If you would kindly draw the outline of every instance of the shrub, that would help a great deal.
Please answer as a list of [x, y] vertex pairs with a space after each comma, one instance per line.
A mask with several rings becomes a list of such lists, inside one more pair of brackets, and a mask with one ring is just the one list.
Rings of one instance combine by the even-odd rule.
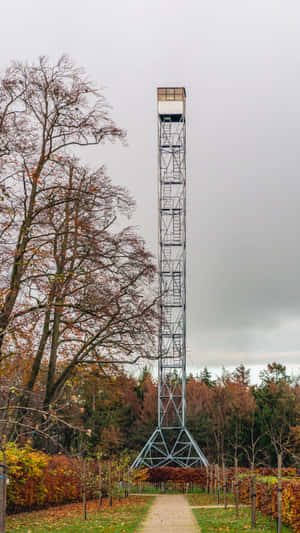
[[[298, 479], [293, 477], [289, 479], [285, 478], [282, 482], [282, 521], [297, 533], [300, 533], [300, 479]], [[265, 514], [272, 516], [273, 520], [277, 518], [277, 490], [278, 486], [276, 476], [270, 476], [264, 477], [257, 476], [256, 491], [256, 500], [257, 508]], [[240, 494], [240, 500], [244, 503], [249, 503], [250, 480], [250, 476], [245, 476], [241, 479]], [[294, 476], [294, 472], [285, 471], [284, 474]]]
[[[6, 453], [6, 458], [9, 483], [7, 493], [7, 506], [9, 512], [17, 512], [39, 508], [55, 504], [60, 504], [80, 500], [81, 496], [81, 477], [82, 467], [81, 460], [60, 455], [49, 456], [40, 451], [35, 451], [28, 445], [22, 448], [17, 447], [15, 444], [9, 444]], [[93, 496], [93, 484], [88, 483], [87, 497]], [[95, 480], [95, 475], [89, 467], [88, 475]]]

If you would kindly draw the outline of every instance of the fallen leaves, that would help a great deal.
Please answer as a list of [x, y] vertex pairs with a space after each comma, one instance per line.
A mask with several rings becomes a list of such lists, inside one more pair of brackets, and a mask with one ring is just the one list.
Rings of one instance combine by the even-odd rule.
[[67, 531], [78, 532], [87, 531], [85, 532], [94, 531], [104, 531], [107, 533], [127, 533], [129, 525], [138, 520], [141, 515], [145, 513], [145, 504], [148, 506], [151, 502], [149, 498], [131, 496], [130, 498], [119, 501], [115, 500], [111, 508], [108, 499], [104, 499], [102, 503], [101, 512], [97, 513], [98, 505], [98, 500], [91, 500], [87, 502], [87, 512], [88, 520], [84, 522], [81, 520], [82, 514], [82, 503], [73, 503], [41, 510], [9, 516], [7, 522], [7, 533], [38, 533], [46, 531], [54, 531], [63, 533]]

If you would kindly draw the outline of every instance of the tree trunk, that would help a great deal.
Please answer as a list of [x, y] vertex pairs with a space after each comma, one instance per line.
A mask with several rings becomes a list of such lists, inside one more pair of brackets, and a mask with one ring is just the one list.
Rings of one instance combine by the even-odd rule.
[[35, 204], [38, 178], [42, 169], [42, 155], [41, 157], [38, 166], [35, 172], [30, 196], [27, 214], [23, 221], [19, 231], [18, 239], [14, 255], [14, 259], [12, 268], [9, 288], [2, 307], [0, 310], [0, 358], [1, 360], [2, 347], [11, 316], [20, 291], [22, 277], [24, 269], [24, 260], [29, 240], [29, 230], [31, 226], [33, 218], [33, 212]]
[[5, 533], [6, 511], [6, 464], [4, 463], [0, 465], [0, 533]]
[[251, 491], [250, 489], [251, 497], [251, 528], [256, 528], [256, 478], [254, 472], [254, 463], [251, 463]]
[[83, 508], [83, 519], [85, 520], [87, 519], [86, 500], [86, 460], [87, 459], [83, 458], [83, 479], [82, 490]]
[[217, 495], [217, 466], [215, 463], [214, 468], [214, 486], [215, 498]]
[[278, 461], [278, 477], [277, 498], [278, 512], [277, 525], [277, 533], [281, 533], [282, 529], [282, 453], [280, 452], [277, 457]]
[[127, 472], [126, 487], [126, 499], [129, 495], [129, 491], [130, 481], [130, 469], [128, 468]]
[[28, 391], [32, 391], [36, 382], [37, 377], [39, 373], [42, 360], [47, 341], [49, 337], [50, 333], [50, 323], [51, 313], [53, 298], [53, 288], [49, 297], [48, 304], [48, 308], [45, 315], [42, 333], [37, 352], [32, 364], [30, 375], [25, 387], [25, 393]]
[[240, 517], [239, 516], [239, 488], [238, 469], [238, 459], [236, 455], [234, 459], [235, 467], [235, 502], [236, 518]]
[[220, 504], [220, 472], [219, 465], [216, 465], [217, 471], [217, 503]]
[[57, 354], [59, 339], [59, 333], [61, 317], [61, 308], [60, 306], [62, 302], [60, 298], [57, 298], [55, 304], [58, 306], [55, 308], [51, 336], [52, 334], [50, 353], [48, 367], [46, 388], [46, 392], [45, 396], [44, 405], [47, 409], [50, 404], [53, 396], [53, 392], [55, 381], [55, 377], [57, 361]]
[[118, 473], [118, 500], [120, 503], [121, 499], [121, 470], [119, 466]]

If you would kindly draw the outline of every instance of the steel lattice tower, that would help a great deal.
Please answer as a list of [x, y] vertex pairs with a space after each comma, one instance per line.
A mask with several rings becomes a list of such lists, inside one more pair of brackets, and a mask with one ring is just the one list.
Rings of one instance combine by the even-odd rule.
[[186, 427], [186, 135], [185, 104], [186, 94], [184, 88], [157, 88], [158, 104], [159, 197], [159, 262], [161, 309], [161, 318], [159, 330], [158, 401], [158, 426], [133, 464], [133, 468], [141, 466], [153, 467], [158, 466], [199, 466], [208, 464], [204, 455]]

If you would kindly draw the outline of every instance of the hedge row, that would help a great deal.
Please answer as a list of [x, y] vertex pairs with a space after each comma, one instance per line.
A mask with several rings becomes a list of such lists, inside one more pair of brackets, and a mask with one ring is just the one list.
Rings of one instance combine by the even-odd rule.
[[[11, 444], [6, 451], [6, 458], [9, 480], [7, 495], [9, 512], [16, 512], [33, 509], [80, 500], [82, 487], [82, 463], [80, 459], [66, 457], [61, 455], [49, 456], [41, 452], [32, 450], [29, 446], [21, 448]], [[203, 488], [207, 487], [208, 481], [211, 487], [215, 486], [216, 477], [218, 477], [222, 486], [222, 468], [217, 472], [215, 468], [176, 468], [160, 467], [136, 472], [136, 480], [147, 481], [154, 483], [172, 481], [178, 483], [192, 483]], [[277, 480], [274, 476], [275, 471], [270, 469], [260, 469], [256, 471], [257, 479], [256, 493], [257, 497], [257, 507], [264, 513], [277, 519]], [[282, 510], [283, 522], [290, 526], [295, 532], [300, 533], [300, 478], [284, 479], [282, 483]], [[250, 485], [249, 470], [240, 468], [241, 476], [239, 485], [240, 501], [244, 503], [249, 503], [250, 495]], [[97, 478], [94, 466], [91, 462], [88, 470], [86, 483], [87, 489], [87, 498], [95, 496], [95, 482]], [[229, 489], [234, 478], [234, 468], [226, 469], [226, 479]], [[282, 474], [286, 476], [295, 476], [295, 472], [287, 470]]]
[[[296, 479], [286, 479], [282, 481], [282, 521], [297, 533], [300, 533], [300, 478]], [[276, 477], [270, 477], [266, 479], [258, 477], [256, 483], [256, 502], [257, 508], [265, 514], [269, 515], [274, 519], [278, 517], [277, 506], [278, 486]], [[249, 503], [250, 491], [250, 478], [243, 478], [240, 483], [240, 500], [244, 503]]]
[[[139, 471], [137, 478], [141, 481], [148, 481], [154, 483], [172, 481], [181, 481], [187, 483], [191, 482], [197, 484], [197, 486], [204, 488], [207, 486], [207, 475], [209, 480], [214, 482], [218, 476], [221, 485], [223, 485], [223, 473], [222, 468], [216, 469], [213, 464], [208, 468], [191, 468], [169, 467], [158, 467]], [[264, 468], [266, 467], [255, 470], [256, 474], [263, 476], [272, 476], [276, 475], [276, 469]], [[225, 469], [226, 481], [229, 488], [235, 476], [235, 471], [233, 467]], [[296, 475], [295, 469], [283, 469], [283, 476], [291, 477]], [[249, 469], [245, 468], [239, 468], [239, 473], [246, 476], [249, 476]]]
[[162, 467], [158, 467], [147, 470], [146, 480], [153, 483], [159, 482], [176, 481], [181, 481], [186, 483], [191, 482], [195, 482], [199, 485], [205, 487], [207, 478], [206, 470], [203, 468], [196, 468]]
[[[14, 445], [10, 445], [7, 450], [6, 455], [7, 468], [9, 483], [7, 487], [7, 506], [9, 512], [16, 512], [44, 507], [51, 505], [64, 503], [81, 500], [81, 493], [82, 465], [80, 460], [76, 459], [72, 459], [62, 455], [48, 456], [42, 452], [32, 450], [28, 445], [24, 448], [19, 448]], [[87, 497], [92, 497], [89, 493]]]
[[[223, 473], [221, 468], [217, 471], [215, 467], [211, 466], [207, 469], [203, 468], [183, 468], [161, 467], [143, 470], [138, 473], [140, 481], [147, 481], [153, 483], [163, 482], [186, 483], [191, 483], [195, 484], [199, 487], [206, 488], [208, 484], [207, 475], [209, 478], [209, 484], [214, 487], [217, 477], [222, 488], [223, 485]], [[285, 479], [282, 482], [282, 519], [285, 524], [291, 527], [296, 533], [300, 533], [300, 479], [296, 477], [296, 473], [295, 469], [284, 468], [282, 472]], [[276, 469], [266, 468], [260, 468], [255, 470], [256, 480], [256, 496], [257, 508], [265, 514], [270, 515], [273, 519], [277, 519], [277, 505], [278, 487], [276, 475]], [[239, 497], [241, 502], [246, 504], [250, 503], [250, 482], [249, 469], [243, 468], [239, 470]], [[234, 468], [227, 468], [225, 472], [227, 488], [231, 488], [235, 477], [235, 472]]]

